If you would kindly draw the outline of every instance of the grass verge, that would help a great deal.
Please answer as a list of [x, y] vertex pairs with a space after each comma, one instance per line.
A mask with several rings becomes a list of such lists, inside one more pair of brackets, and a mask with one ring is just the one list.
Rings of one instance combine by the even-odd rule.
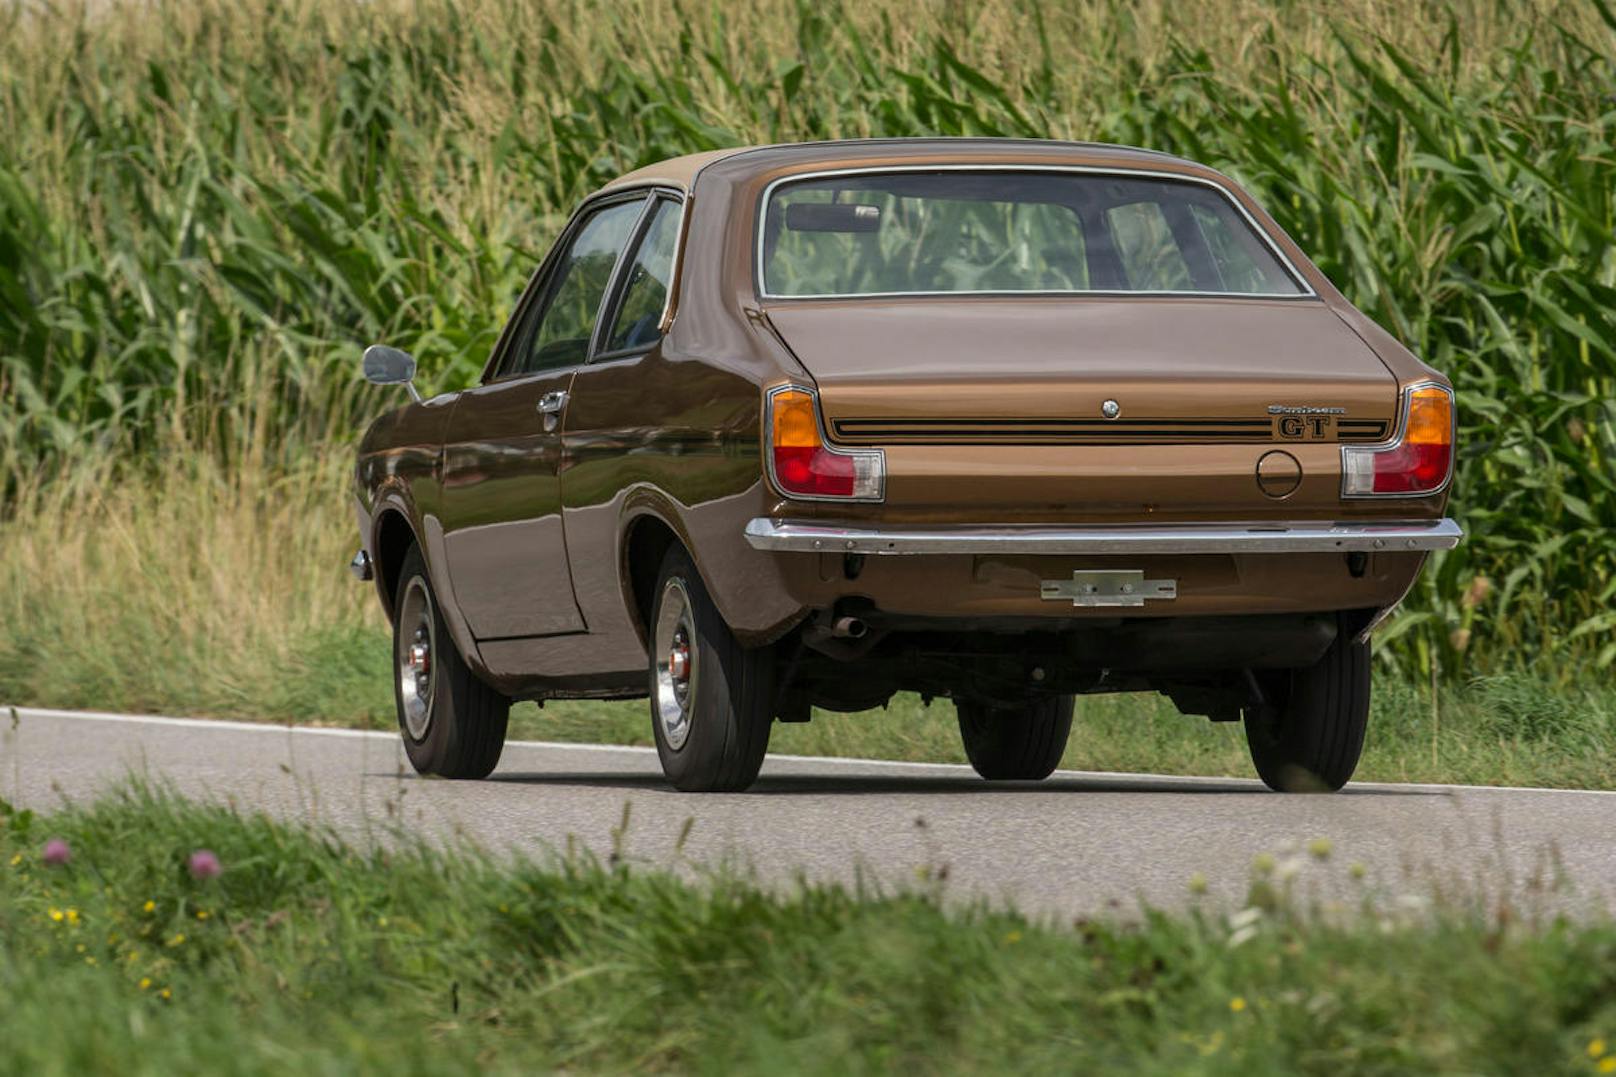
[[[731, 874], [690, 881], [593, 860], [496, 861], [475, 848], [436, 850], [400, 837], [386, 851], [357, 849], [327, 834], [134, 789], [47, 816], [0, 809], [0, 1069], [20, 1073], [619, 1071], [623, 1069], [726, 1072], [1003, 1071], [1231, 1073], [1616, 1072], [1616, 925], [1464, 903], [1375, 902], [1366, 891], [1361, 910], [1308, 908], [1288, 899], [1269, 858], [1257, 862], [1249, 905], [1233, 915], [1148, 913], [1128, 922], [1037, 923], [1012, 911], [944, 904], [938, 879], [886, 895], [816, 885], [770, 894]], [[223, 872], [198, 879], [191, 857], [201, 847], [213, 852]]]

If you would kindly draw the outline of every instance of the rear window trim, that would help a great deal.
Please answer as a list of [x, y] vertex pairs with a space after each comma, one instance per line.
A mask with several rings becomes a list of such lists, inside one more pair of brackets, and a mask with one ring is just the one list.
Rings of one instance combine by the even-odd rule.
[[[760, 301], [803, 301], [928, 297], [961, 297], [1160, 298], [1164, 297], [1242, 300], [1307, 300], [1319, 298], [1312, 285], [1228, 186], [1211, 178], [1178, 172], [1107, 166], [984, 164], [876, 166], [791, 173], [772, 180], [763, 189], [756, 208], [754, 226], [753, 285]], [[788, 294], [768, 292], [765, 285], [764, 247], [766, 215], [775, 190], [784, 185], [831, 178], [938, 172], [1000, 173], [1005, 172], [1098, 175], [1122, 179], [1149, 178], [1194, 184], [1212, 189], [1231, 205], [1301, 291], [1296, 293], [1207, 291], [1159, 289], [1005, 290], [1000, 289]]]

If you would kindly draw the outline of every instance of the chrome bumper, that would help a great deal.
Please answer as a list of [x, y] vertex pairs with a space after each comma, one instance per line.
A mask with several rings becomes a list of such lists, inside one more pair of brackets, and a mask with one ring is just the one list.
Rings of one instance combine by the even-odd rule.
[[1013, 526], [974, 526], [903, 529], [870, 529], [755, 517], [745, 528], [745, 538], [754, 549], [769, 551], [847, 553], [881, 555], [928, 554], [1067, 554], [1100, 555], [1320, 553], [1429, 551], [1454, 548], [1464, 535], [1454, 520], [1350, 523], [1314, 522], [1198, 524], [1165, 524], [1153, 526], [1096, 525], [1087, 527]]

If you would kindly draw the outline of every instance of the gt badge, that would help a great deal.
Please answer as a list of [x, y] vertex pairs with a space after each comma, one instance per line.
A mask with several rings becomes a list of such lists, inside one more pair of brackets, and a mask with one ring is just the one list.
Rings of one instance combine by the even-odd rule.
[[1326, 440], [1334, 435], [1334, 417], [1347, 414], [1345, 407], [1295, 406], [1272, 404], [1266, 409], [1274, 419], [1274, 436], [1286, 440]]

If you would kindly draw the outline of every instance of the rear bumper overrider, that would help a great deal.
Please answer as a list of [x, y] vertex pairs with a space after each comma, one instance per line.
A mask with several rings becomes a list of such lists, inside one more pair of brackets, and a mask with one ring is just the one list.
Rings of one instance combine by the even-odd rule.
[[1365, 553], [1445, 550], [1457, 546], [1464, 531], [1450, 518], [1432, 521], [1184, 523], [1147, 526], [1099, 525], [1080, 527], [1028, 526], [969, 526], [914, 528], [867, 528], [759, 517], [749, 521], [743, 533], [751, 547], [762, 551], [880, 555], [1038, 554], [1043, 555]]

